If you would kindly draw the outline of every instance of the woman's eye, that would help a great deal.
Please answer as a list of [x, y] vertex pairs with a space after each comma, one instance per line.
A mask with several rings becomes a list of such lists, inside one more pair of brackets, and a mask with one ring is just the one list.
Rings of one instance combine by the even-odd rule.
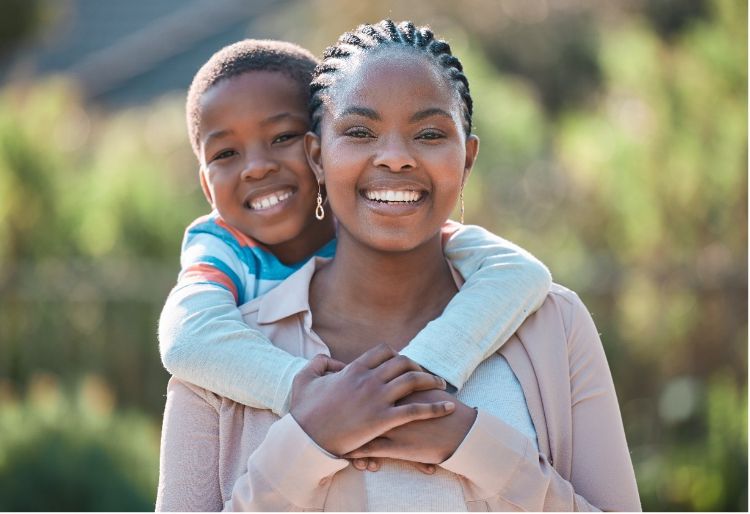
[[426, 140], [434, 140], [441, 139], [445, 137], [443, 133], [438, 131], [430, 130], [428, 131], [424, 131], [418, 134], [417, 139]]
[[272, 144], [277, 144], [286, 142], [299, 136], [299, 134], [293, 133], [286, 133], [288, 134], [284, 134], [280, 135], [273, 139]]
[[210, 162], [214, 162], [213, 161], [226, 159], [233, 156], [237, 154], [237, 152], [233, 150], [223, 150], [214, 155]]
[[374, 137], [373, 133], [367, 129], [362, 127], [355, 127], [347, 130], [344, 133], [345, 136], [356, 138], [369, 138]]

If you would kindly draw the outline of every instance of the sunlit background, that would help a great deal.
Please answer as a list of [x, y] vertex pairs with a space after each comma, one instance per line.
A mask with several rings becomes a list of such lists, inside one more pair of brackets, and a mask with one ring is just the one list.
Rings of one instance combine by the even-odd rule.
[[577, 291], [594, 314], [612, 369], [645, 510], [747, 510], [747, 164], [747, 3], [743, 0], [576, 1], [488, 0], [386, 2], [181, 0], [3, 0], [0, 4], [0, 510], [153, 510], [158, 470], [158, 439], [167, 378], [157, 352], [156, 319], [177, 274], [180, 239], [186, 223], [206, 211], [184, 125], [184, 95], [193, 73], [218, 48], [246, 36], [288, 39], [319, 53], [344, 30], [388, 16], [432, 25], [463, 59], [475, 101], [475, 127], [482, 140], [480, 157], [466, 194], [466, 221], [480, 224], [528, 248], [549, 265], [557, 281]]

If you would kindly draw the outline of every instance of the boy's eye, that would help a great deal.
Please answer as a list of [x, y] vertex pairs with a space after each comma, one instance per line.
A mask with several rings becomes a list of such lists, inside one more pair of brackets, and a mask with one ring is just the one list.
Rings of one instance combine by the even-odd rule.
[[237, 154], [237, 152], [233, 150], [222, 150], [213, 156], [209, 162], [212, 162], [218, 160], [226, 159], [233, 156]]
[[359, 138], [375, 138], [374, 134], [368, 129], [364, 127], [352, 127], [344, 132], [344, 135], [348, 137]]
[[294, 133], [286, 133], [278, 136], [273, 139], [272, 144], [276, 144], [283, 143], [300, 136], [300, 134]]

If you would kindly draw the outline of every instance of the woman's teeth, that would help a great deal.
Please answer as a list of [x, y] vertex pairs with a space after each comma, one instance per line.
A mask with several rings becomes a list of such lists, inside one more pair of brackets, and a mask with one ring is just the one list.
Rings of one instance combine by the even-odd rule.
[[250, 207], [254, 210], [260, 210], [269, 208], [276, 205], [290, 197], [293, 194], [291, 190], [286, 191], [274, 193], [255, 199], [250, 202]]
[[421, 193], [414, 191], [377, 190], [372, 190], [364, 192], [367, 199], [382, 202], [417, 202], [421, 197]]

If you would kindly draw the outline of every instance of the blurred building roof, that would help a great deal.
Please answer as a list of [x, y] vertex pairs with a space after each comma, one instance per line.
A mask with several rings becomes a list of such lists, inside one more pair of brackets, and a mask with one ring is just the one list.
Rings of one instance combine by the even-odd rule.
[[260, 17], [278, 9], [287, 2], [276, 0], [140, 0], [126, 1], [70, 0], [64, 4], [65, 8], [53, 27], [45, 27], [42, 37], [17, 52], [0, 73], [0, 79], [15, 75], [34, 76], [56, 73], [69, 74], [79, 81], [87, 98], [91, 101], [113, 107], [142, 103], [171, 90], [186, 90], [197, 69], [220, 47], [246, 37], [268, 37], [268, 34], [253, 34], [253, 24]]

